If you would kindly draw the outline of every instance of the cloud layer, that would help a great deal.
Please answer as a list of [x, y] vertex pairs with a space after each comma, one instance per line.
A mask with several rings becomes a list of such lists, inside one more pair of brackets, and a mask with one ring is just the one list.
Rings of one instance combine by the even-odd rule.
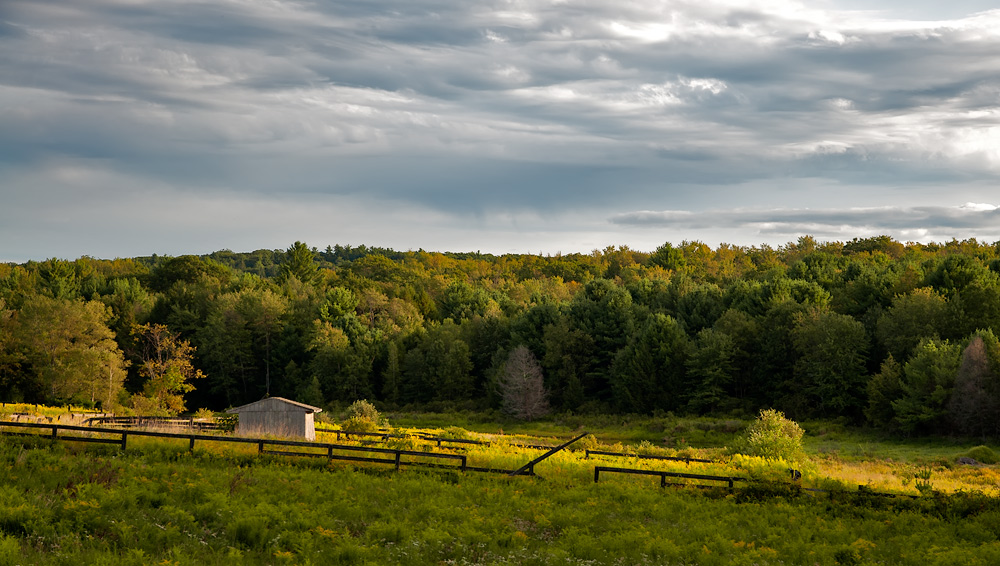
[[[470, 241], [492, 251], [580, 251], [603, 244], [647, 245], [669, 237], [752, 243], [805, 233], [841, 238], [880, 229], [959, 237], [988, 233], [989, 227], [946, 214], [964, 202], [995, 202], [1000, 152], [1000, 10], [950, 14], [939, 20], [899, 19], [892, 10], [815, 9], [797, 1], [488, 1], [394, 0], [307, 2], [268, 0], [77, 0], [73, 2], [6, 0], [0, 8], [0, 199], [0, 260], [78, 254], [182, 253], [220, 248], [282, 247], [308, 233], [316, 245], [341, 242], [462, 250]], [[171, 244], [169, 207], [149, 207], [150, 194], [166, 202], [200, 203], [197, 251]], [[114, 223], [144, 216], [146, 253], [115, 245]], [[691, 210], [687, 223], [638, 222], [639, 210]], [[292, 221], [267, 212], [285, 208], [328, 213]], [[59, 212], [74, 201], [94, 215], [91, 223]], [[364, 228], [340, 220], [345, 210], [365, 218]], [[40, 231], [50, 243], [35, 245], [22, 234]], [[62, 240], [100, 248], [87, 250], [58, 244]]]
[[989, 241], [1000, 240], [1000, 206], [984, 203], [967, 203], [957, 207], [924, 206], [920, 207], [901, 207], [895, 206], [812, 210], [806, 209], [711, 210], [697, 213], [686, 211], [639, 211], [617, 215], [611, 221], [616, 224], [633, 226], [662, 227], [700, 231], [721, 225], [741, 228], [759, 233], [790, 237], [800, 234], [810, 234], [820, 237], [840, 240], [888, 234], [904, 241], [945, 241], [959, 234]]

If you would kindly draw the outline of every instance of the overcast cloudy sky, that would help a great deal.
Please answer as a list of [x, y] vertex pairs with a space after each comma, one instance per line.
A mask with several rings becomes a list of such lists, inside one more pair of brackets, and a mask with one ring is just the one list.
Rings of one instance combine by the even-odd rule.
[[319, 248], [338, 243], [449, 251], [581, 253], [613, 244], [649, 251], [665, 241], [781, 245], [807, 233], [824, 240], [888, 234], [902, 240], [1000, 239], [1000, 10], [989, 10], [995, 1], [836, 0], [805, 2], [786, 0], [344, 0], [0, 0], [0, 260], [125, 256], [282, 248], [299, 239]]

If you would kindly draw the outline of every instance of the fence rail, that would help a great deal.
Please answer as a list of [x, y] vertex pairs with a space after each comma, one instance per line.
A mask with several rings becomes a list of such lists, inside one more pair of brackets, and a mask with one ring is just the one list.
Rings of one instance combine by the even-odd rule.
[[[212, 435], [174, 433], [155, 431], [129, 430], [42, 423], [0, 422], [0, 435], [34, 436], [67, 441], [114, 444], [126, 449], [129, 436], [137, 436], [189, 440], [188, 449], [193, 451], [196, 441], [251, 444], [257, 444], [258, 453], [288, 456], [321, 457], [337, 460], [392, 464], [398, 469], [402, 465], [409, 465], [452, 468], [464, 471], [468, 469], [466, 456], [460, 454], [440, 453], [345, 445], [288, 440], [218, 436]], [[321, 449], [327, 452], [312, 452], [268, 450], [267, 446], [278, 447], [301, 447]], [[59, 435], [60, 431], [82, 432], [92, 434], [116, 435], [120, 438], [106, 438], [91, 436]], [[6, 430], [11, 428], [52, 430], [50, 434], [36, 434], [29, 432], [17, 432]], [[355, 452], [391, 455], [391, 457], [376, 458], [343, 454], [343, 452]], [[424, 461], [426, 459], [458, 462], [456, 466]], [[472, 471], [486, 471], [478, 468]], [[409, 457], [404, 461], [403, 456]]]
[[706, 463], [712, 463], [715, 461], [708, 459], [704, 459], [684, 457], [677, 457], [641, 454], [614, 452], [587, 449], [586, 452], [587, 459], [592, 455], [601, 455], [625, 457], [631, 457], [641, 459], [650, 459], [672, 461], [681, 461], [690, 464], [691, 462]]
[[[403, 438], [409, 436], [416, 437], [424, 441], [431, 442], [436, 442], [438, 447], [446, 447], [443, 443], [449, 443], [484, 446], [492, 445], [496, 441], [492, 441], [469, 439], [461, 439], [441, 437], [419, 432], [415, 433], [405, 434], [393, 433], [385, 431], [372, 432], [360, 431], [347, 431], [338, 429], [320, 428], [316, 427], [315, 431], [338, 435], [336, 439], [340, 440], [342, 436], [348, 438], [353, 436], [368, 437], [375, 437], [384, 441], [393, 438]], [[551, 445], [527, 444], [515, 442], [510, 442], [510, 446], [542, 450], [549, 450], [556, 447]]]
[[[599, 481], [600, 472], [608, 472], [629, 474], [636, 475], [646, 475], [659, 476], [661, 479], [661, 487], [667, 486], [667, 478], [692, 479], [706, 481], [715, 481], [727, 483], [730, 490], [734, 487], [734, 482], [747, 480], [745, 478], [728, 476], [719, 476], [662, 471], [654, 470], [634, 469], [613, 467], [595, 466], [594, 477], [595, 484]], [[703, 486], [706, 487], [714, 487], [712, 486]]]
[[188, 428], [200, 430], [222, 430], [223, 426], [216, 422], [194, 418], [158, 417], [143, 417], [91, 417], [84, 422], [89, 426], [98, 425], [109, 425], [122, 428], [148, 427], [179, 428]]

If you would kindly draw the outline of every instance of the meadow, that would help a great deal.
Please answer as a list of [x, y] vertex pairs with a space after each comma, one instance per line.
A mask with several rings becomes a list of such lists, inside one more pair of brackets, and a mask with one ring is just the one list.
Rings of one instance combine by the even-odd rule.
[[[513, 469], [542, 453], [516, 444], [525, 440], [552, 445], [583, 428], [595, 433], [573, 447], [715, 459], [705, 464], [593, 456], [587, 460], [582, 450], [561, 452], [536, 466], [537, 478], [407, 467], [397, 472], [391, 466], [260, 455], [255, 448], [200, 442], [192, 452], [182, 440], [130, 438], [128, 449], [13, 436], [0, 437], [0, 564], [823, 564], [1000, 564], [1000, 509], [995, 468], [957, 465], [956, 458], [974, 448], [974, 442], [948, 440], [900, 441], [827, 423], [806, 423], [806, 457], [800, 462], [776, 462], [726, 454], [723, 448], [743, 424], [728, 420], [636, 417], [571, 417], [526, 425], [486, 422], [471, 415], [397, 415], [392, 415], [395, 431], [493, 439], [492, 445], [464, 447], [470, 465]], [[660, 488], [656, 477], [611, 475], [594, 484], [593, 466], [610, 464], [624, 467], [739, 475], [757, 480], [738, 484], [736, 488]], [[407, 449], [445, 451], [414, 436], [390, 439], [387, 445]], [[787, 481], [787, 467], [794, 465], [804, 473], [800, 485]], [[334, 434], [321, 432], [317, 440], [332, 442]], [[875, 492], [897, 492], [904, 496], [887, 498]]]

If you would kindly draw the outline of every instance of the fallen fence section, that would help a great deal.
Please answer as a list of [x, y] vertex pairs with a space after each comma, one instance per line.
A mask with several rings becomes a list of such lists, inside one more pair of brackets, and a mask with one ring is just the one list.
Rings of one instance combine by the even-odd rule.
[[691, 462], [706, 463], [712, 463], [715, 461], [708, 459], [704, 459], [684, 457], [665, 456], [641, 454], [614, 452], [587, 449], [586, 452], [587, 459], [592, 455], [603, 455], [610, 456], [629, 457], [641, 459], [648, 459], [672, 461], [680, 461], [690, 464]]
[[[38, 423], [0, 422], [0, 434], [48, 438], [58, 440], [119, 445], [124, 450], [127, 446], [128, 436], [138, 436], [189, 440], [188, 450], [193, 450], [196, 441], [205, 441], [229, 443], [256, 444], [260, 454], [288, 456], [322, 457], [332, 460], [393, 464], [398, 470], [401, 465], [432, 467], [442, 467], [460, 470], [485, 471], [509, 474], [510, 470], [493, 470], [467, 467], [466, 455], [403, 450], [287, 440], [235, 437], [225, 437], [209, 435], [173, 433], [150, 431], [111, 429], [66, 425], [54, 425]], [[267, 446], [280, 447], [284, 446], [322, 449], [326, 452], [312, 452], [268, 450]], [[116, 438], [110, 438], [91, 436], [59, 435], [59, 430], [120, 436]], [[4, 429], [8, 427], [51, 430], [51, 434], [36, 434], [28, 432], [14, 432]], [[349, 455], [341, 452], [357, 452], [390, 456], [379, 458]], [[457, 466], [424, 461], [419, 459], [443, 460], [457, 462]], [[403, 456], [409, 457], [404, 461]]]
[[[746, 481], [745, 478], [725, 476], [718, 476], [649, 470], [595, 466], [594, 479], [595, 483], [599, 481], [600, 472], [609, 472], [630, 474], [637, 475], [648, 475], [659, 476], [661, 479], [661, 487], [667, 486], [667, 478], [693, 479], [697, 480], [710, 481], [727, 482], [729, 490], [733, 488], [736, 481]], [[713, 486], [700, 486], [703, 487], [715, 487]]]

